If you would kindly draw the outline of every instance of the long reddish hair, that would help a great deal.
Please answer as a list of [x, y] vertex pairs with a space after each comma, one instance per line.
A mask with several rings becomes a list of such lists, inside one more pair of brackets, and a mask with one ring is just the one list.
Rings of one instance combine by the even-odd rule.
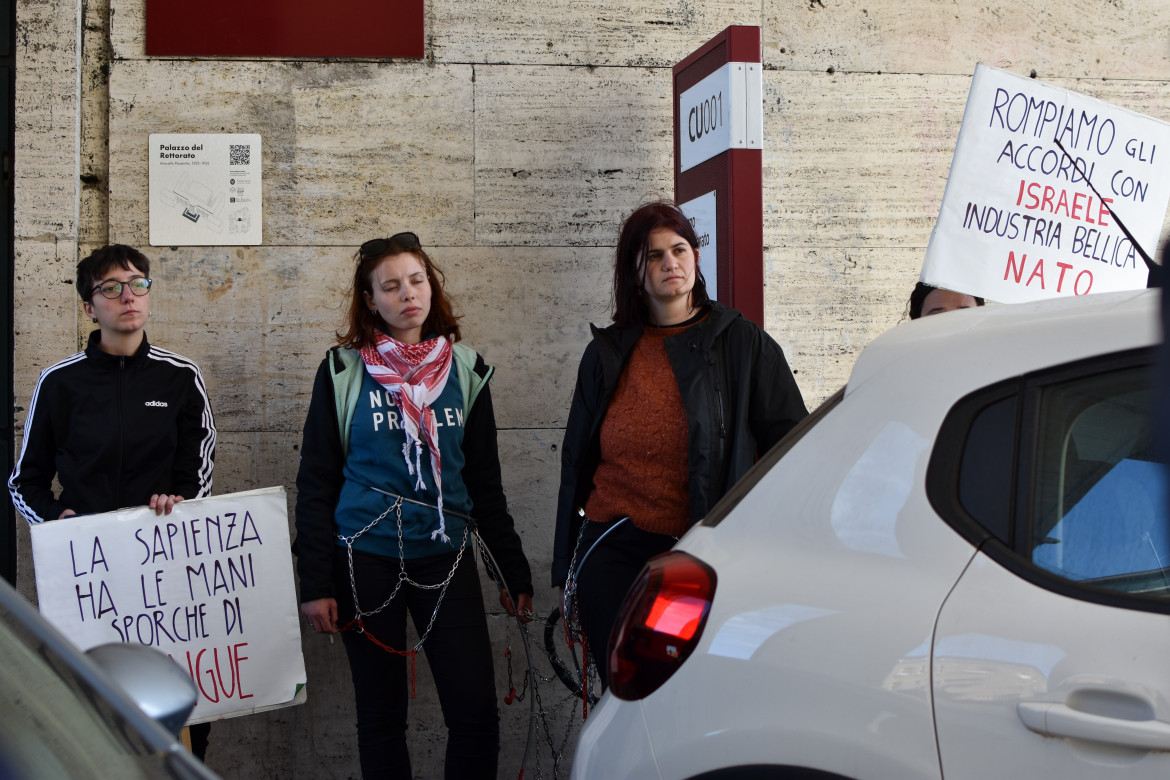
[[[413, 234], [399, 234], [391, 238], [366, 241], [353, 256], [356, 264], [351, 291], [346, 331], [336, 333], [338, 343], [342, 348], [356, 349], [375, 344], [382, 319], [376, 312], [371, 312], [365, 296], [373, 294], [372, 274], [383, 259], [402, 254], [413, 254], [422, 264], [432, 291], [430, 310], [421, 330], [424, 337], [434, 334], [454, 337], [454, 342], [461, 339], [460, 327], [451, 302], [444, 289], [445, 276], [422, 248]], [[399, 236], [409, 236], [410, 240], [404, 239]]]

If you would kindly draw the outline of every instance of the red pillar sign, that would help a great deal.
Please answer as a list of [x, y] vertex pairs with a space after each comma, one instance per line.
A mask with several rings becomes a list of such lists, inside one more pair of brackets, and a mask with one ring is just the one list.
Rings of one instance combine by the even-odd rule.
[[712, 297], [739, 310], [763, 327], [762, 124], [762, 81], [760, 27], [731, 26], [673, 67], [674, 114], [675, 200], [695, 226], [700, 239], [700, 264]]

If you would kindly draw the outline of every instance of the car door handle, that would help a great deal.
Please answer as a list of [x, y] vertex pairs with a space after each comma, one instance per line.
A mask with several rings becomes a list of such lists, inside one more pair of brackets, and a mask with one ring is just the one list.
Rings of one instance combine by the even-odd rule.
[[1027, 728], [1041, 735], [1087, 740], [1146, 750], [1170, 750], [1170, 724], [1155, 720], [1126, 720], [1087, 713], [1073, 709], [1063, 704], [1048, 702], [1022, 702], [1017, 705], [1018, 716]]

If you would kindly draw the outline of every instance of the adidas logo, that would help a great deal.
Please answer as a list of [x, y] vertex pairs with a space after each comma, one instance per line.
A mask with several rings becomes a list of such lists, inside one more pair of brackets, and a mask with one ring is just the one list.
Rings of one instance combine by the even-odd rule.
[[156, 407], [165, 408], [168, 406], [167, 402], [161, 401], [147, 401], [144, 405], [148, 407]]

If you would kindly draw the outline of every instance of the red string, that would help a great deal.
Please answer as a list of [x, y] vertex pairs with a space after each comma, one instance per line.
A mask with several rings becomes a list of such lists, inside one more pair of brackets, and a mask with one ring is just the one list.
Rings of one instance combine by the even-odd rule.
[[410, 669], [411, 699], [416, 698], [415, 677], [415, 659], [417, 655], [417, 649], [405, 650], [395, 649], [374, 637], [369, 631], [365, 629], [364, 623], [361, 619], [355, 618], [339, 630], [343, 632], [352, 629], [362, 634], [377, 646], [386, 651], [393, 654], [408, 657], [410, 662]]
[[509, 692], [504, 699], [505, 705], [511, 705], [515, 699], [516, 691], [512, 678], [511, 659], [511, 650], [509, 645], [505, 650], [504, 655], [506, 662], [507, 660], [508, 676], [508, 681], [510, 688]]
[[583, 702], [582, 711], [583, 720], [587, 719], [588, 713], [588, 701], [590, 692], [588, 686], [588, 646], [586, 636], [581, 632], [580, 642], [574, 641], [570, 627], [570, 621], [563, 616], [562, 623], [565, 634], [566, 644], [572, 652], [575, 645], [580, 644], [582, 651], [581, 676], [581, 685]]

